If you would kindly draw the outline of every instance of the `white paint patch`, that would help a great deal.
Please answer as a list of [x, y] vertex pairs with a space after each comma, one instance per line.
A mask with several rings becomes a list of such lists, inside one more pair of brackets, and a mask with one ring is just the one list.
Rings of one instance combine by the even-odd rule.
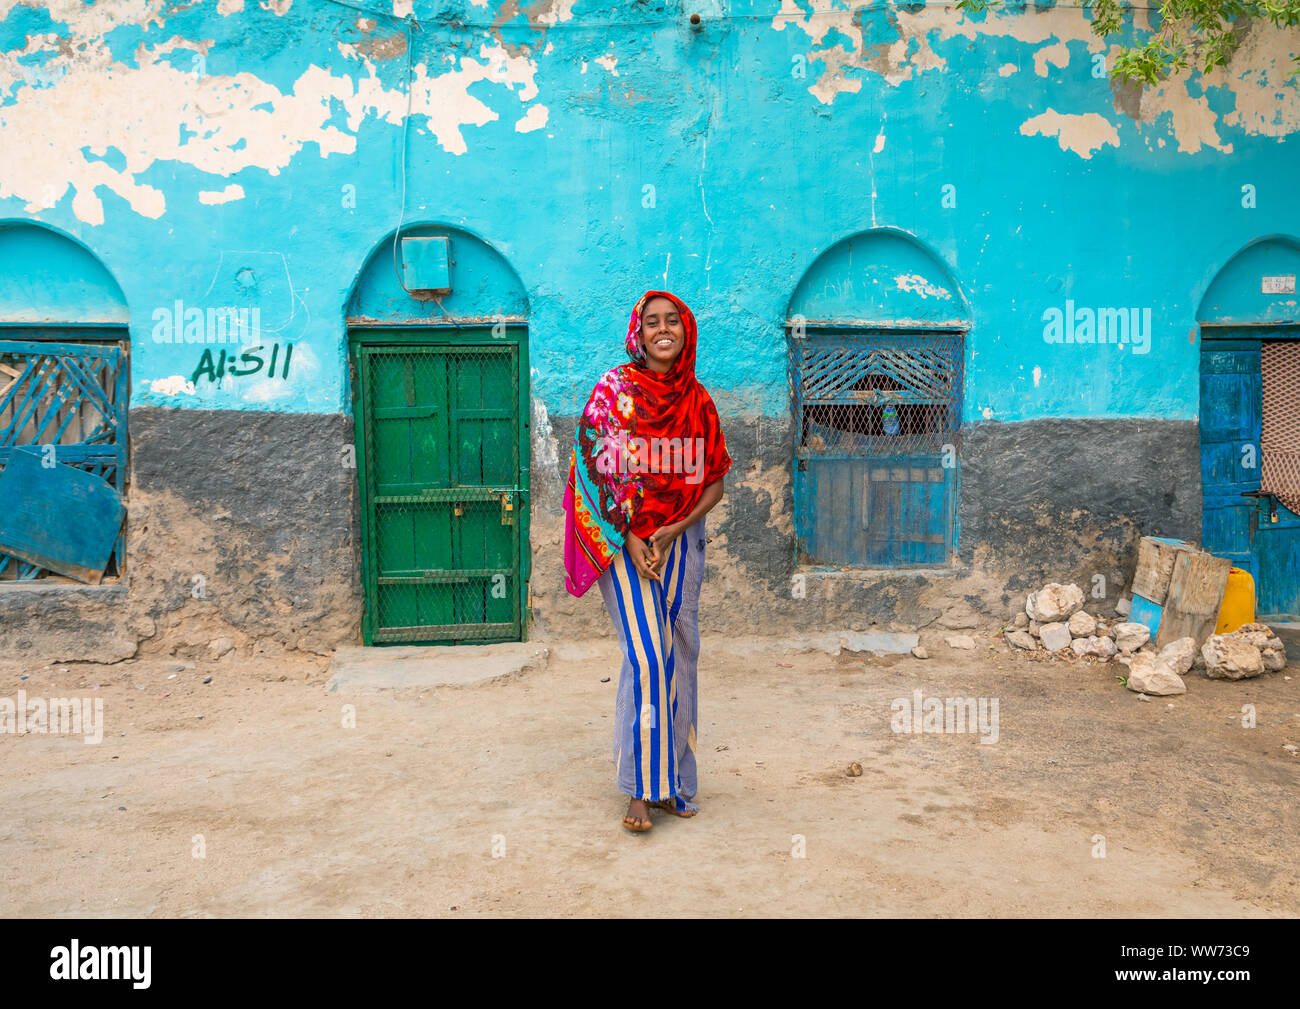
[[981, 412], [982, 417], [987, 420], [992, 419], [993, 415], [993, 410], [989, 407], [984, 407]]
[[618, 61], [616, 57], [611, 54], [606, 54], [593, 60], [610, 72], [612, 76], [619, 76], [616, 66]]
[[[552, 0], [546, 9], [530, 14], [530, 19], [533, 24], [548, 27], [552, 27], [558, 23], [571, 20], [573, 16], [572, 10], [577, 0]], [[487, 0], [471, 0], [482, 6], [486, 6]]]
[[1012, 63], [1007, 63], [998, 68], [998, 75], [1001, 77], [1007, 77], [1017, 72], [1018, 68], [1016, 64]]
[[175, 375], [149, 381], [150, 392], [162, 396], [197, 395], [194, 384], [183, 376]]
[[414, 0], [393, 0], [392, 9], [394, 15], [400, 18], [407, 18], [413, 11]]
[[549, 112], [547, 107], [539, 103], [528, 108], [524, 116], [517, 121], [515, 128], [518, 133], [527, 133], [545, 127], [549, 117]]
[[926, 278], [917, 274], [904, 274], [895, 276], [895, 283], [898, 290], [919, 294], [923, 297], [935, 297], [950, 301], [952, 293], [944, 287], [931, 284]]
[[202, 191], [198, 194], [199, 202], [205, 205], [218, 205], [245, 198], [245, 193], [241, 185], [231, 183], [220, 191]]
[[873, 149], [873, 153], [879, 153], [884, 149], [886, 137], [883, 130], [877, 135]]
[[217, 12], [222, 16], [229, 16], [232, 14], [244, 12], [244, 0], [218, 0], [217, 7]]
[[1042, 373], [1041, 367], [1035, 366], [1032, 371], [1033, 386], [1039, 387]]
[[[368, 116], [399, 125], [407, 108], [404, 89], [385, 89], [372, 64], [352, 46], [340, 45], [340, 52], [364, 66], [365, 75], [336, 75], [318, 66], [308, 66], [285, 93], [252, 74], [194, 74], [183, 57], [174, 64], [162, 56], [179, 51], [206, 54], [214, 43], [174, 37], [151, 46], [141, 43], [134, 52], [135, 67], [116, 60], [101, 36], [117, 25], [106, 20], [107, 5], [86, 5], [77, 0], [52, 0], [51, 15], [73, 25], [73, 47], [52, 36], [38, 43], [51, 56], [44, 65], [51, 86], [17, 88], [15, 101], [0, 113], [0, 150], [25, 150], [26, 157], [0, 159], [0, 198], [17, 196], [31, 213], [52, 207], [73, 191], [72, 211], [82, 223], [104, 224], [104, 207], [96, 191], [101, 187], [117, 194], [142, 216], [157, 218], [167, 211], [163, 192], [136, 179], [160, 162], [186, 165], [221, 178], [255, 166], [274, 176], [309, 144], [317, 145], [321, 156], [356, 153], [356, 131]], [[484, 80], [504, 89], [523, 105], [537, 96], [536, 63], [495, 44], [481, 44], [478, 59], [459, 57], [459, 66], [433, 77], [424, 63], [415, 67], [411, 97], [413, 116], [425, 117], [418, 130], [431, 133], [446, 151], [460, 155], [468, 150], [461, 128], [498, 120], [498, 114], [468, 92], [471, 85]], [[155, 21], [162, 0], [133, 0], [112, 6], [123, 23]], [[0, 93], [14, 92], [16, 63], [0, 60]], [[330, 125], [339, 104], [346, 113], [347, 130]], [[104, 159], [111, 148], [120, 154], [121, 170]], [[525, 128], [546, 112], [529, 110], [524, 117]]]
[[1042, 48], [1034, 53], [1035, 73], [1040, 76], [1048, 76], [1048, 64], [1060, 67], [1066, 67], [1069, 62], [1069, 51], [1067, 46], [1064, 42]]
[[1118, 130], [1104, 117], [1096, 113], [1074, 114], [1061, 114], [1050, 108], [1047, 111], [1024, 122], [1020, 128], [1020, 133], [1027, 136], [1035, 134], [1057, 138], [1061, 149], [1070, 151], [1085, 159], [1090, 158], [1095, 151], [1106, 145], [1119, 146]]
[[260, 9], [272, 11], [279, 17], [282, 17], [291, 9], [293, 0], [263, 0], [259, 3]]

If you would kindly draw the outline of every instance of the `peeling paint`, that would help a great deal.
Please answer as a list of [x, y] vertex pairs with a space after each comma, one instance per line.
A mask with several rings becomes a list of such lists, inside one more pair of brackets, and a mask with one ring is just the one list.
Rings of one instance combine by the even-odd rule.
[[179, 375], [174, 375], [164, 378], [155, 379], [148, 382], [150, 391], [159, 396], [197, 395], [194, 384], [183, 376]]
[[546, 126], [549, 118], [549, 112], [545, 105], [536, 104], [528, 108], [523, 117], [518, 120], [515, 128], [518, 133], [526, 133]]
[[[1082, 7], [1067, 7], [991, 10], [982, 20], [968, 17], [954, 7], [897, 5], [884, 8], [885, 20], [895, 36], [864, 45], [860, 9], [850, 9], [830, 0], [815, 0], [807, 12], [790, 0], [785, 0], [770, 24], [776, 32], [798, 27], [811, 43], [806, 59], [825, 63], [824, 75], [807, 90], [828, 105], [840, 95], [861, 90], [861, 76], [850, 71], [876, 73], [892, 87], [931, 71], [945, 69], [948, 62], [932, 48], [941, 41], [959, 38], [984, 42], [1000, 39], [1038, 46], [1033, 55], [1036, 75], [1048, 77], [1069, 63], [1068, 43], [1079, 43], [1091, 54], [1104, 54], [1109, 66], [1120, 49], [1093, 34], [1091, 21]], [[1293, 66], [1289, 55], [1300, 47], [1300, 28], [1248, 32], [1230, 67], [1202, 77], [1193, 67], [1144, 94], [1138, 122], [1148, 129], [1166, 121], [1182, 153], [1195, 154], [1203, 145], [1228, 153], [1232, 148], [1219, 137], [1219, 127], [1240, 127], [1250, 134], [1280, 136], [1300, 129], [1300, 91], [1289, 76]], [[1232, 92], [1236, 99], [1222, 119], [1209, 106], [1204, 93], [1219, 89]], [[851, 42], [819, 49], [831, 31]], [[1003, 78], [1017, 71], [1016, 64], [1003, 63], [997, 72]], [[1133, 118], [1129, 109], [1117, 104], [1114, 110]], [[1079, 144], [1063, 147], [1078, 153]], [[1197, 81], [1196, 95], [1188, 86]]]
[[1106, 145], [1119, 146], [1119, 135], [1115, 127], [1102, 116], [1096, 113], [1076, 114], [1061, 114], [1052, 109], [1023, 122], [1020, 128], [1021, 133], [1028, 136], [1037, 134], [1049, 137], [1056, 137], [1062, 150], [1068, 150], [1086, 159], [1092, 156], [1095, 151]]
[[1047, 76], [1049, 65], [1064, 68], [1069, 64], [1069, 51], [1067, 46], [1063, 41], [1057, 44], [1038, 49], [1034, 54], [1035, 73], [1040, 76]]
[[232, 183], [220, 191], [201, 191], [198, 196], [200, 204], [209, 205], [218, 205], [245, 198], [244, 190], [240, 185]]
[[897, 289], [919, 294], [923, 297], [936, 297], [946, 300], [951, 300], [952, 294], [946, 287], [932, 284], [923, 276], [916, 274], [899, 275], [894, 278]]

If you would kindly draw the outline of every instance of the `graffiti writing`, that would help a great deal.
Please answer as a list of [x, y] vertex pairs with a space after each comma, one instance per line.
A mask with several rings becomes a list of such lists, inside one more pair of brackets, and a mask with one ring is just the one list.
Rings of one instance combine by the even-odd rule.
[[219, 350], [219, 356], [214, 357], [212, 349], [205, 349], [190, 379], [196, 385], [202, 376], [212, 383], [220, 383], [225, 376], [241, 377], [255, 375], [264, 370], [268, 378], [288, 379], [293, 343], [286, 344], [281, 358], [281, 345], [277, 343], [271, 345], [269, 361], [264, 359], [263, 352], [267, 349], [262, 346], [251, 347], [238, 355], [223, 348]]

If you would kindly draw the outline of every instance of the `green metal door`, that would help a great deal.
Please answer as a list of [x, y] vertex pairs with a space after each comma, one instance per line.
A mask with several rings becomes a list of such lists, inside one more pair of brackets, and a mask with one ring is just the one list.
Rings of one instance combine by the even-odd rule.
[[351, 331], [365, 602], [364, 643], [482, 643], [523, 639], [530, 555], [528, 545], [528, 434], [526, 337], [522, 328], [460, 329], [433, 332], [423, 328]]

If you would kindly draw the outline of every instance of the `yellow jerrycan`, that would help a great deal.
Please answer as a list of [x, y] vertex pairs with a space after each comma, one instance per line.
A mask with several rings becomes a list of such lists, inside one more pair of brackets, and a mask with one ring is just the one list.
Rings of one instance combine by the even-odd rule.
[[1255, 591], [1254, 580], [1248, 571], [1232, 567], [1229, 573], [1227, 584], [1220, 609], [1215, 634], [1229, 634], [1245, 624], [1255, 622]]

